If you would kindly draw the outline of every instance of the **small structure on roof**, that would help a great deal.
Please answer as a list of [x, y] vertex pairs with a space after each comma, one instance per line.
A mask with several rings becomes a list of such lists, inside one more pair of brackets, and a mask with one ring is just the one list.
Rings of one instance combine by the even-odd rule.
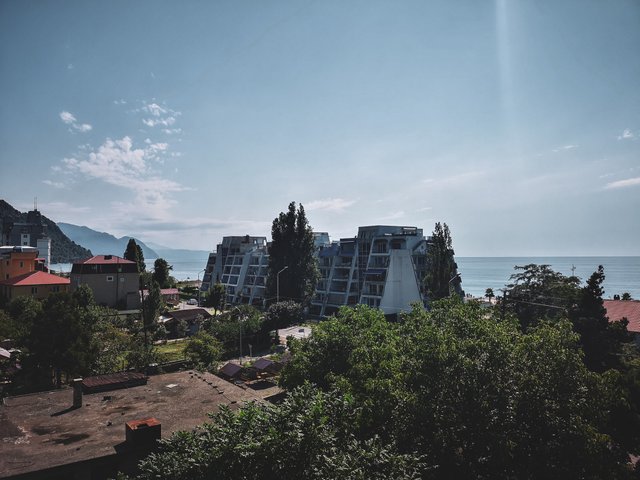
[[228, 380], [234, 379], [239, 377], [243, 369], [241, 365], [229, 362], [219, 369], [218, 375]]
[[132, 372], [119, 372], [119, 373], [100, 375], [85, 378], [81, 381], [83, 393], [94, 393], [143, 385], [147, 383], [148, 377], [142, 373]]
[[196, 334], [199, 331], [201, 322], [212, 317], [212, 316], [205, 308], [192, 308], [188, 309], [177, 310], [166, 312], [163, 317], [163, 321], [165, 326], [174, 337], [176, 333], [176, 326], [178, 322], [182, 321], [186, 322], [188, 327], [186, 332], [188, 336]]

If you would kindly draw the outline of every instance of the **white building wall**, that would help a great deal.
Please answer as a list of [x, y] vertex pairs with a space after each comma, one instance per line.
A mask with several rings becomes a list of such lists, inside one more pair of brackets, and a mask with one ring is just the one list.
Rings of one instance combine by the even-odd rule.
[[389, 266], [384, 291], [379, 308], [386, 314], [393, 314], [409, 310], [412, 303], [418, 302], [421, 303], [421, 297], [415, 274], [410, 251], [403, 248], [403, 250], [391, 250], [389, 257]]

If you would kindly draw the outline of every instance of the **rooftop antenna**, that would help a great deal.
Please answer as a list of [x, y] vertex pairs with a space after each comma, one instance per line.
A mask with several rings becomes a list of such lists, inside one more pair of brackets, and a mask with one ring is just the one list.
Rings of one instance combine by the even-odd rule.
[[34, 197], [34, 210], [38, 211], [37, 210], [37, 197], [38, 196]]
[[572, 276], [575, 276], [575, 269], [576, 269], [575, 265], [572, 264], [571, 270], [572, 272]]

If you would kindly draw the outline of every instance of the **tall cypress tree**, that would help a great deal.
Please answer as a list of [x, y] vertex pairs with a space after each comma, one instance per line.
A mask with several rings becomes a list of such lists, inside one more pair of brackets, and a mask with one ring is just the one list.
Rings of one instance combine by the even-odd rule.
[[296, 202], [290, 202], [287, 212], [281, 212], [278, 217], [274, 219], [272, 227], [272, 243], [269, 250], [269, 274], [267, 280], [267, 298], [274, 300], [277, 295], [278, 272], [281, 272], [279, 276], [279, 300], [291, 300], [302, 303], [307, 302], [313, 295], [318, 276], [318, 272], [314, 252], [314, 244], [313, 231], [308, 223], [303, 206], [300, 204], [296, 211]]
[[454, 252], [449, 228], [446, 223], [442, 224], [437, 222], [428, 246], [426, 257], [426, 274], [424, 280], [427, 296], [430, 301], [446, 298], [454, 291], [462, 294], [460, 277], [457, 274], [457, 266], [454, 260]]
[[130, 238], [127, 245], [126, 249], [124, 253], [124, 259], [136, 262], [138, 267], [138, 271], [141, 273], [145, 271], [146, 267], [144, 260], [144, 256], [141, 247], [137, 244], [133, 238]]

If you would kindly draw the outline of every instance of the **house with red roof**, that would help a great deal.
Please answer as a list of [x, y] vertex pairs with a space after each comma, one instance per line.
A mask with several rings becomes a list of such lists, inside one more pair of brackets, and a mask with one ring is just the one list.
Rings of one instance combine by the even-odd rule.
[[636, 342], [640, 342], [640, 301], [634, 300], [604, 300], [603, 302], [610, 322], [619, 321], [625, 318], [629, 321], [627, 328], [629, 332], [633, 333], [636, 338]]
[[89, 286], [93, 292], [96, 303], [102, 305], [123, 310], [139, 309], [140, 303], [139, 280], [140, 275], [136, 263], [114, 255], [98, 255], [72, 265], [71, 274], [71, 290], [73, 291], [83, 284]]
[[70, 288], [70, 280], [56, 275], [41, 271], [32, 271], [0, 281], [0, 292], [8, 300], [21, 296], [32, 296], [39, 299], [43, 299], [52, 293], [67, 292]]

